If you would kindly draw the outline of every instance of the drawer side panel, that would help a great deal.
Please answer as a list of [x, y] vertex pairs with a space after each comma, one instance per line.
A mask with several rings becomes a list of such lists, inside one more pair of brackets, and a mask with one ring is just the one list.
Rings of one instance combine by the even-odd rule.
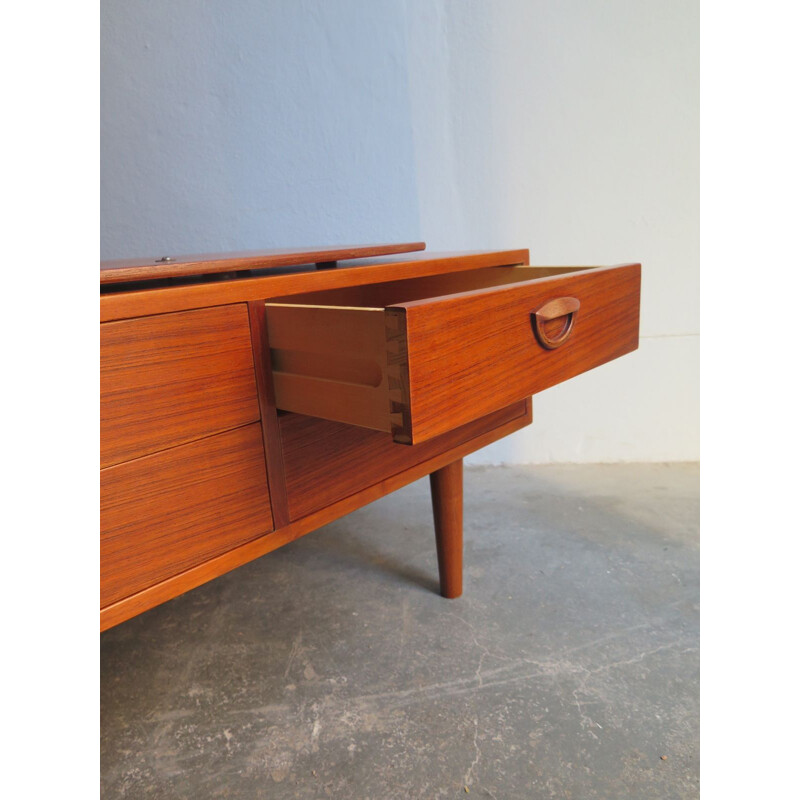
[[271, 366], [276, 405], [279, 409], [389, 432], [391, 428], [384, 311], [380, 309], [271, 304], [265, 306], [270, 352]]

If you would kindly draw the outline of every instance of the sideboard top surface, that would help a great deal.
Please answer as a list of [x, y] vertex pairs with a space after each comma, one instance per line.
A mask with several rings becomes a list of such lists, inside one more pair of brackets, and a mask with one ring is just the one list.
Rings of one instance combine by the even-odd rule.
[[133, 281], [141, 281], [287, 266], [323, 263], [420, 251], [425, 249], [425, 242], [324, 246], [183, 255], [174, 256], [164, 255], [158, 257], [119, 259], [100, 262], [100, 284]]
[[481, 268], [525, 264], [529, 262], [528, 249], [446, 252], [413, 251], [385, 256], [338, 261], [333, 268], [319, 269], [315, 262], [268, 267], [232, 268], [212, 274], [207, 273], [133, 281], [101, 283], [101, 322], [225, 304], [273, 298], [306, 292], [324, 290]]

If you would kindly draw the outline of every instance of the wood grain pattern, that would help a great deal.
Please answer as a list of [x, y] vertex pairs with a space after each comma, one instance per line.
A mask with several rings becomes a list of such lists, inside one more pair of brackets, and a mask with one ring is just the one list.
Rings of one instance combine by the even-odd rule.
[[410, 444], [410, 440], [405, 433], [411, 429], [410, 408], [408, 401], [410, 394], [408, 362], [406, 320], [404, 315], [384, 315], [387, 358], [387, 384], [389, 391], [389, 429], [396, 443]]
[[440, 582], [440, 593], [445, 598], [454, 599], [462, 595], [463, 551], [463, 460], [459, 459], [430, 474], [430, 482]]
[[[482, 269], [470, 273], [408, 280], [408, 284], [333, 293], [336, 299], [369, 302], [422, 295], [423, 299], [391, 304], [384, 311], [382, 333], [380, 308], [268, 303], [267, 312], [275, 371], [277, 405], [281, 409], [383, 431], [391, 431], [396, 442], [415, 445], [637, 348], [638, 342], [639, 264], [618, 267], [550, 270], [528, 267]], [[438, 297], [426, 294], [434, 286], [452, 293]], [[482, 287], [464, 292], [456, 291], [465, 285]], [[313, 299], [321, 301], [329, 299], [318, 292]]]
[[433, 275], [496, 266], [528, 263], [528, 249], [517, 250], [438, 253], [415, 253], [372, 260], [342, 263], [336, 269], [296, 271], [287, 274], [259, 276], [210, 283], [154, 288], [138, 288], [111, 294], [102, 294], [100, 298], [100, 317], [102, 322], [184, 310], [286, 296], [298, 293], [339, 288], [367, 283], [378, 283], [425, 275]]
[[296, 414], [287, 414], [279, 417], [284, 451], [284, 463], [291, 521], [297, 520], [362, 489], [365, 482], [382, 480], [447, 451], [525, 414], [525, 403], [518, 402], [425, 443], [411, 447], [395, 443], [388, 434]]
[[[588, 270], [480, 291], [406, 303], [388, 308], [387, 313], [405, 316], [409, 378], [409, 428], [401, 433], [416, 445], [504, 405], [540, 391], [638, 348], [640, 280], [640, 264]], [[567, 295], [580, 301], [580, 310], [568, 341], [556, 349], [546, 349], [536, 341], [531, 324], [531, 313], [550, 299]], [[556, 327], [563, 324], [558, 318], [551, 323]]]
[[[562, 297], [547, 302], [537, 310], [531, 313], [532, 322], [537, 339], [541, 345], [547, 349], [554, 349], [564, 344], [569, 337], [574, 326], [575, 316], [580, 308], [580, 301], [576, 298]], [[561, 320], [558, 331], [555, 335], [551, 335], [547, 329], [549, 323], [557, 319]]]
[[101, 466], [108, 466], [162, 450], [259, 419], [259, 409], [246, 305], [238, 304], [207, 309], [101, 324]]
[[384, 312], [380, 309], [279, 305], [266, 303], [266, 314], [276, 405], [281, 409], [358, 425], [388, 432], [390, 428]]
[[160, 453], [101, 470], [101, 606], [109, 605], [273, 530], [266, 477], [261, 426], [255, 423]]
[[[295, 522], [282, 529], [255, 539], [126, 598], [101, 609], [100, 616], [101, 631], [109, 628], [274, 550], [352, 511], [429, 474], [451, 462], [518, 430], [531, 422], [531, 403], [527, 401], [521, 405], [522, 415], [510, 419], [498, 427], [487, 430], [474, 438], [457, 444], [449, 450], [362, 489]], [[402, 448], [407, 453], [413, 450]]]
[[274, 526], [278, 528], [288, 524], [288, 501], [284, 474], [282, 448], [278, 423], [272, 375], [268, 335], [266, 323], [264, 303], [257, 301], [249, 301], [248, 307], [253, 355], [261, 416], [262, 431]]
[[296, 304], [372, 308], [380, 308], [416, 300], [423, 300], [530, 280], [584, 271], [596, 267], [500, 265], [429, 275], [423, 275], [378, 283], [370, 283], [327, 290], [299, 293], [278, 301]]
[[120, 259], [101, 262], [100, 284], [141, 280], [149, 280], [184, 276], [319, 263], [335, 266], [332, 261], [363, 258], [425, 250], [425, 242], [292, 248], [186, 255], [174, 257], [159, 255], [144, 259]]
[[497, 267], [416, 278], [291, 297], [282, 302], [266, 304], [266, 315], [271, 345], [271, 357], [277, 407], [283, 410], [392, 433], [397, 442], [412, 443], [406, 432], [411, 430], [407, 341], [404, 314], [386, 313], [381, 305], [421, 298], [436, 298], [438, 293], [453, 294], [563, 273], [565, 269]]
[[[519, 399], [637, 347], [640, 266], [590, 270], [575, 268], [508, 268], [528, 261], [528, 251], [403, 255], [318, 270], [314, 266], [286, 267], [283, 274], [243, 274], [266, 263], [247, 264], [232, 253], [216, 278], [169, 277], [159, 286], [107, 284], [100, 298], [105, 367], [104, 383], [113, 413], [103, 416], [117, 431], [109, 468], [101, 470], [102, 524], [101, 630], [115, 624], [270, 551], [424, 475], [441, 469], [431, 488], [440, 501], [438, 529], [455, 531], [455, 505], [444, 498], [457, 496], [455, 475], [447, 465], [530, 422], [530, 401]], [[381, 324], [369, 335], [381, 343], [386, 361], [365, 371], [362, 354], [334, 346], [322, 350], [281, 348], [270, 342], [263, 312], [265, 301], [294, 299], [313, 304], [319, 289], [329, 293], [319, 302], [379, 309]], [[298, 376], [322, 381], [375, 384], [386, 379], [386, 424], [400, 441], [419, 441], [413, 448], [394, 443], [391, 435], [294, 414], [279, 415], [271, 391], [269, 346], [276, 360]], [[554, 351], [536, 343], [531, 313], [564, 296], [581, 303], [569, 339]], [[439, 535], [444, 592], [455, 593], [454, 535]], [[565, 326], [563, 314], [539, 321], [546, 341], [556, 339]], [[221, 392], [209, 402], [191, 399], [203, 387]], [[490, 290], [480, 271], [494, 271]], [[534, 353], [523, 351], [523, 329]], [[332, 259], [328, 251], [313, 258], [316, 263]], [[230, 413], [231, 419], [219, 433], [216, 425]], [[271, 507], [268, 477], [277, 503]], [[192, 339], [198, 323], [205, 333]], [[273, 532], [273, 515], [282, 527]]]

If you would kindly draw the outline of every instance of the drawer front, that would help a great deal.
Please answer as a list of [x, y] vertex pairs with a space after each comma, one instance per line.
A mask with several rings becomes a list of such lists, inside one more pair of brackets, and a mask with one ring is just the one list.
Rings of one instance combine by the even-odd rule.
[[[394, 443], [389, 435], [359, 427], [296, 414], [286, 414], [279, 417], [290, 519], [294, 521], [447, 451], [497, 430], [515, 420], [519, 429], [531, 421], [529, 403], [519, 402], [413, 448]], [[474, 448], [490, 443], [483, 440]]]
[[389, 347], [388, 379], [395, 441], [413, 443], [424, 441], [523, 397], [529, 396], [638, 348], [640, 281], [639, 264], [581, 271], [489, 289], [395, 305], [386, 309]]
[[273, 529], [269, 493], [267, 485], [261, 425], [256, 423], [126, 463], [101, 470], [101, 608], [208, 560]]
[[117, 464], [260, 419], [252, 353], [248, 315], [245, 304], [232, 305], [105, 323], [101, 325], [101, 466]]

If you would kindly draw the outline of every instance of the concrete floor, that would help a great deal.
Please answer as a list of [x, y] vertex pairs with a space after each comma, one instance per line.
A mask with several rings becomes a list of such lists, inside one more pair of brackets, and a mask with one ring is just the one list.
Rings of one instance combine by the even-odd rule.
[[451, 602], [436, 596], [436, 563], [427, 480], [418, 482], [288, 546], [105, 633], [101, 638], [102, 712], [102, 797], [111, 798], [339, 798], [361, 800], [464, 797], [507, 798], [697, 798], [699, 758], [698, 643], [698, 469], [696, 464], [469, 468], [465, 473], [465, 595]]

